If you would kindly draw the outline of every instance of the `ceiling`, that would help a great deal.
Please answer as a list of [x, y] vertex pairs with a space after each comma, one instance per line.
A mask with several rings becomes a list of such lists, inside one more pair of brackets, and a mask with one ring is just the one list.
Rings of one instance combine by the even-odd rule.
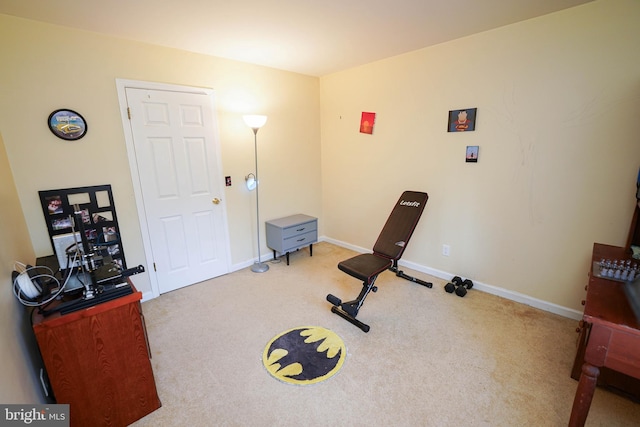
[[314, 76], [321, 76], [371, 62], [586, 3], [593, 0], [351, 0], [172, 0], [117, 0], [99, 1], [77, 0], [0, 0], [0, 13], [183, 50], [237, 60]]

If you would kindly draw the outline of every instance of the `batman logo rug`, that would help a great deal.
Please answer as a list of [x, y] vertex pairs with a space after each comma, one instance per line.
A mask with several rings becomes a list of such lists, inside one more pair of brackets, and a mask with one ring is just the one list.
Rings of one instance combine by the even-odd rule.
[[270, 341], [263, 352], [263, 364], [271, 375], [280, 380], [288, 383], [301, 385], [317, 383], [330, 377], [340, 370], [346, 356], [346, 348], [341, 338], [333, 332], [324, 328], [312, 326], [294, 328], [279, 334]]

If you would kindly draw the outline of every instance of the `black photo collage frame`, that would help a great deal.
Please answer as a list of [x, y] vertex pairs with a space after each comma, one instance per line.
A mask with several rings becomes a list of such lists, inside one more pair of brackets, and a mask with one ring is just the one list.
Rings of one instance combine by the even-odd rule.
[[[72, 233], [72, 229], [74, 214], [74, 205], [78, 205], [81, 213], [85, 235], [90, 243], [99, 248], [100, 255], [109, 256], [123, 269], [127, 269], [111, 186], [107, 185], [93, 186], [53, 190], [39, 191], [39, 195], [53, 250], [55, 253], [54, 237], [63, 234]], [[79, 232], [78, 225], [74, 231]]]

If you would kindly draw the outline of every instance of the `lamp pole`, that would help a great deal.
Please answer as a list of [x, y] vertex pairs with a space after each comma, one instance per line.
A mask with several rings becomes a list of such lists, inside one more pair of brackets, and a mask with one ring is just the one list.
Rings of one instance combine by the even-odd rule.
[[258, 127], [252, 128], [254, 135], [255, 164], [256, 193], [256, 212], [257, 234], [258, 256], [258, 261], [252, 267], [251, 271], [258, 273], [265, 272], [269, 269], [268, 265], [261, 262], [260, 230], [259, 209], [259, 186], [258, 161], [257, 138], [257, 133], [259, 129]]
[[253, 265], [251, 269], [253, 272], [260, 273], [268, 271], [269, 267], [267, 264], [262, 263], [261, 258], [260, 231], [259, 206], [259, 186], [258, 163], [257, 134], [258, 130], [266, 123], [267, 117], [258, 115], [248, 115], [243, 117], [246, 124], [253, 130], [254, 134], [255, 165], [255, 179], [256, 201], [256, 220], [257, 228], [256, 226], [258, 251], [258, 260]]

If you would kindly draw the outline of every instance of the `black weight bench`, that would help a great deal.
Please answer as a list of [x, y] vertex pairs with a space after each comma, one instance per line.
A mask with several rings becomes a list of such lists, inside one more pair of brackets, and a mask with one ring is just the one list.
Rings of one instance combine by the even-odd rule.
[[407, 275], [398, 269], [398, 263], [421, 216], [428, 199], [428, 194], [423, 192], [405, 191], [401, 196], [393, 209], [374, 246], [372, 254], [361, 254], [339, 263], [338, 268], [351, 276], [363, 281], [363, 288], [355, 300], [343, 303], [339, 298], [331, 294], [327, 295], [327, 299], [333, 306], [330, 310], [366, 332], [371, 328], [360, 321], [356, 317], [370, 291], [376, 292], [377, 288], [374, 284], [379, 274], [387, 270], [393, 271], [397, 276], [430, 288], [433, 284]]

